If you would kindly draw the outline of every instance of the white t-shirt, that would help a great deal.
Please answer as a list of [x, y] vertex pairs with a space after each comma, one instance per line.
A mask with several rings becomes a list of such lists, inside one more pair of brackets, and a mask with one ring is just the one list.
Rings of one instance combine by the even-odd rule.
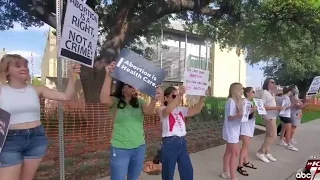
[[[277, 106], [275, 98], [269, 91], [265, 90], [263, 90], [261, 99], [262, 99], [263, 102], [265, 106], [274, 107], [276, 107]], [[265, 119], [276, 119], [278, 115], [278, 111], [276, 110], [267, 110], [267, 114], [262, 116]]]
[[178, 136], [181, 137], [186, 135], [185, 117], [186, 117], [188, 112], [188, 108], [186, 107], [178, 106], [166, 117], [162, 117], [162, 110], [167, 106], [161, 106], [158, 111], [161, 123], [162, 123], [162, 137]]
[[[290, 98], [286, 95], [282, 95], [284, 96], [279, 97], [279, 106], [282, 106], [282, 104], [284, 100], [288, 102], [287, 103], [286, 107], [289, 107], [291, 104]], [[283, 114], [279, 114], [279, 116], [283, 117], [287, 117], [290, 118], [291, 116], [291, 108], [286, 108]]]
[[229, 143], [238, 143], [239, 141], [240, 132], [241, 122], [241, 118], [233, 120], [228, 120], [229, 115], [230, 116], [234, 116], [237, 114], [237, 110], [235, 102], [232, 98], [229, 98], [226, 103], [225, 106], [225, 116], [223, 128], [222, 132], [223, 138], [223, 139]]

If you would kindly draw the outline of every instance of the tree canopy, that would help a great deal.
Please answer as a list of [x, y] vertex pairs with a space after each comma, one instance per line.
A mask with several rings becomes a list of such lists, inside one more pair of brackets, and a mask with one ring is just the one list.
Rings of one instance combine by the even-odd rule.
[[[315, 0], [262, 0], [197, 0], [105, 0], [87, 0], [87, 4], [97, 12], [100, 19], [101, 35], [105, 36], [105, 40], [101, 45], [100, 57], [98, 58], [94, 69], [84, 67], [81, 74], [81, 78], [87, 102], [99, 102], [98, 96], [104, 77], [103, 66], [118, 55], [121, 48], [128, 47], [139, 53], [147, 53], [153, 51], [145, 45], [145, 41], [150, 44], [156, 43], [159, 39], [161, 27], [170, 27], [170, 20], [183, 20], [185, 29], [190, 32], [197, 33], [214, 42], [218, 42], [223, 47], [238, 47], [246, 50], [246, 61], [252, 64], [262, 61], [267, 61], [275, 63], [280, 61], [289, 66], [291, 61], [300, 62], [301, 66], [306, 67], [308, 62], [318, 59], [316, 58], [305, 58], [309, 55], [314, 57], [318, 51], [316, 47], [319, 41], [320, 25], [320, 2]], [[12, 29], [14, 21], [20, 23], [23, 27], [40, 26], [44, 23], [56, 28], [55, 13], [55, 0], [0, 0], [0, 30]], [[304, 58], [291, 59], [300, 56]]]

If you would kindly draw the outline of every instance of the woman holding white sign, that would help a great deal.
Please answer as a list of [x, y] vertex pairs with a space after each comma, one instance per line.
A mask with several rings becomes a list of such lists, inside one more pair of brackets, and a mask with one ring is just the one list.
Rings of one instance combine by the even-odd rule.
[[193, 180], [193, 169], [192, 165], [187, 148], [186, 138], [185, 140], [186, 133], [185, 118], [193, 116], [201, 112], [201, 110], [204, 105], [205, 97], [201, 95], [199, 102], [192, 107], [184, 107], [180, 106], [182, 98], [186, 91], [185, 86], [180, 86], [179, 89], [171, 86], [167, 88], [164, 92], [164, 106], [159, 107], [158, 111], [162, 125], [162, 145], [161, 152], [162, 174], [162, 180], [173, 180], [176, 164], [178, 164], [178, 169], [181, 180]]
[[230, 85], [228, 99], [225, 105], [225, 116], [222, 134], [223, 134], [223, 138], [227, 143], [225, 152], [223, 158], [223, 172], [219, 175], [223, 178], [228, 178], [232, 180], [237, 180], [236, 176], [237, 162], [239, 151], [238, 144], [240, 135], [241, 121], [243, 114], [243, 104], [242, 97], [243, 89], [241, 83], [234, 83]]
[[111, 180], [138, 180], [143, 167], [143, 161], [144, 163], [146, 149], [143, 124], [145, 114], [151, 115], [155, 113], [155, 107], [157, 102], [162, 95], [160, 88], [157, 88], [156, 96], [151, 102], [150, 104], [145, 103], [142, 99], [137, 98], [137, 91], [135, 88], [128, 84], [118, 81], [116, 85], [115, 93], [110, 96], [112, 77], [111, 79], [110, 73], [114, 70], [116, 63], [114, 62], [105, 67], [106, 73], [104, 83], [102, 87], [100, 97], [101, 103], [105, 104], [109, 108], [114, 120], [110, 151], [110, 176]]
[[247, 88], [243, 88], [245, 98], [242, 100], [246, 103], [250, 103], [251, 104], [251, 108], [250, 113], [248, 119], [249, 120], [245, 122], [241, 122], [240, 137], [242, 141], [242, 147], [240, 151], [239, 164], [237, 170], [241, 175], [247, 176], [249, 175], [245, 169], [242, 169], [245, 167], [253, 169], [257, 169], [255, 166], [248, 161], [248, 150], [250, 142], [250, 139], [253, 137], [255, 128], [255, 114], [256, 108], [252, 103], [255, 93], [254, 89], [251, 87], [245, 87]]
[[50, 89], [44, 86], [33, 86], [27, 83], [30, 78], [27, 60], [19, 55], [15, 54], [8, 54], [1, 59], [0, 66], [1, 80], [0, 107], [11, 114], [9, 130], [0, 156], [0, 180], [30, 180], [34, 179], [35, 174], [41, 162], [43, 157], [46, 153], [48, 142], [45, 134], [45, 130], [40, 121], [40, 97], [52, 100], [61, 101], [66, 101], [71, 99], [75, 91], [75, 84], [74, 73], [80, 73], [80, 65], [76, 65], [68, 72], [69, 82], [66, 91], [62, 92]]

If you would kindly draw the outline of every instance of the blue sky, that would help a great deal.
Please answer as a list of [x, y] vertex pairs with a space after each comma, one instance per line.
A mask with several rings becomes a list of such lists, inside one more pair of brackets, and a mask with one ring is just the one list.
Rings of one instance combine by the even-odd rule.
[[[15, 28], [8, 31], [0, 31], [0, 51], [2, 51], [2, 48], [5, 48], [7, 53], [14, 53], [19, 54], [28, 59], [30, 63], [29, 64], [30, 71], [34, 70], [33, 75], [40, 75], [40, 70], [42, 57], [44, 50], [46, 39], [46, 34], [49, 28], [47, 25], [40, 28], [36, 28], [32, 27], [25, 31], [20, 25], [15, 25]], [[260, 69], [261, 66], [257, 65], [253, 66], [247, 65], [247, 79], [246, 86], [260, 87], [261, 83], [263, 80], [263, 73]], [[32, 68], [30, 61], [31, 59], [31, 52], [33, 55], [34, 64]]]

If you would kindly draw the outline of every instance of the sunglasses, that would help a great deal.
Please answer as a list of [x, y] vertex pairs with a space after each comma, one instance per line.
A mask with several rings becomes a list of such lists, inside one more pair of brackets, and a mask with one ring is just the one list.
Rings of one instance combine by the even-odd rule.
[[275, 84], [275, 82], [273, 81], [269, 82], [272, 84]]
[[133, 88], [134, 87], [128, 84], [126, 84], [129, 88]]
[[255, 94], [255, 91], [250, 91], [254, 94]]
[[175, 99], [177, 95], [173, 94], [170, 96], [174, 99]]

